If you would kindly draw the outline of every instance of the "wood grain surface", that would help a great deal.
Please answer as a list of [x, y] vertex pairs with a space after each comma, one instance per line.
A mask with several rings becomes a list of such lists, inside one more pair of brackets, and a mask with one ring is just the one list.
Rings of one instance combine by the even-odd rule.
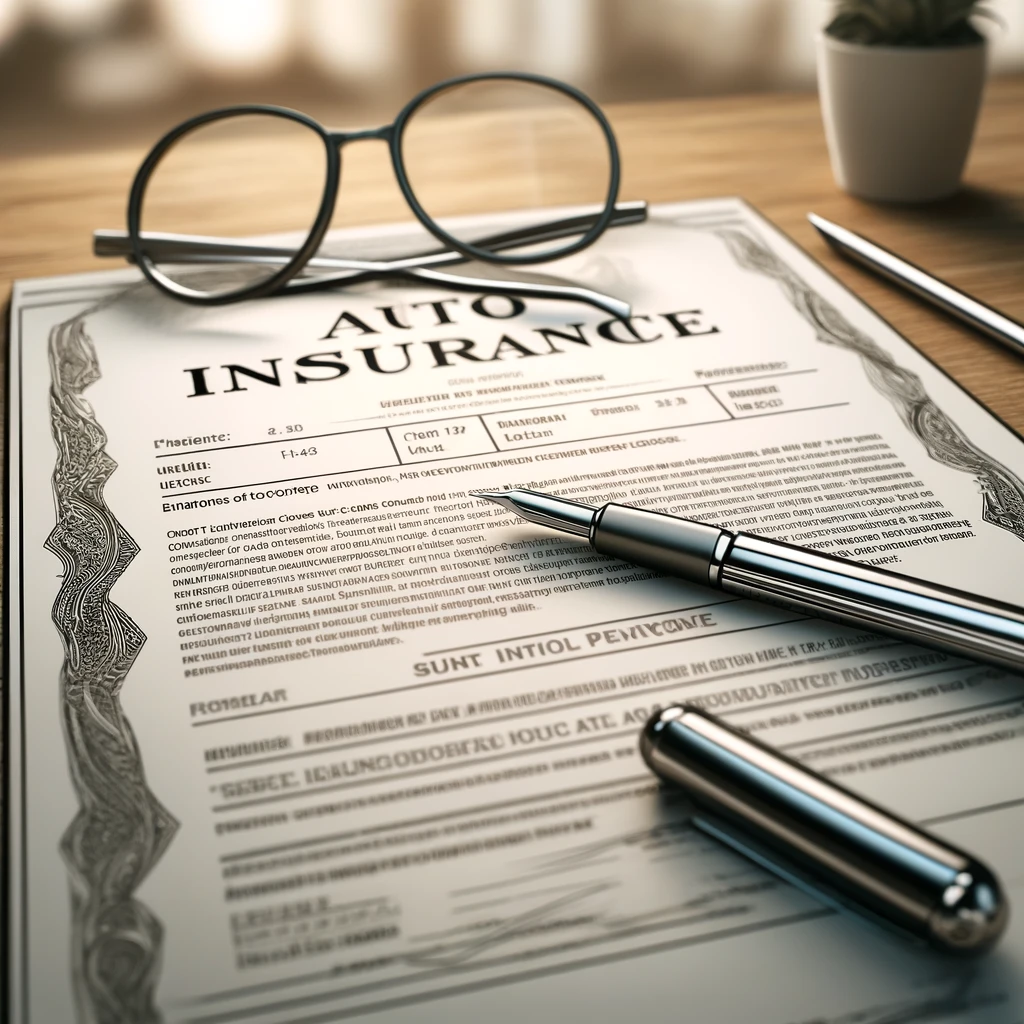
[[[835, 186], [829, 167], [817, 99], [815, 95], [773, 95], [613, 106], [608, 112], [619, 138], [625, 169], [622, 196], [658, 202], [737, 194], [749, 200], [1005, 421], [1024, 433], [1024, 360], [832, 254], [807, 223], [805, 214], [811, 210], [863, 233], [1016, 318], [1024, 321], [1024, 77], [990, 81], [963, 191], [948, 201], [920, 206], [872, 204], [845, 195]], [[19, 157], [0, 160], [0, 296], [6, 301], [12, 280], [124, 265], [91, 256], [91, 231], [98, 227], [123, 227], [127, 190], [139, 161], [164, 126], [154, 126], [153, 138], [132, 149]], [[267, 152], [265, 168], [274, 199], [256, 205], [241, 196], [229, 162], [181, 188], [184, 230], [197, 230], [187, 216], [201, 202], [204, 233], [295, 229], [307, 218], [301, 190], [288, 189], [289, 176], [299, 173]], [[406, 218], [409, 214], [394, 182], [384, 145], [368, 143], [346, 148], [336, 225]], [[480, 144], [479, 160], [493, 186], [464, 196], [454, 189], [450, 205], [470, 211], [499, 204], [503, 191], [492, 148]]]

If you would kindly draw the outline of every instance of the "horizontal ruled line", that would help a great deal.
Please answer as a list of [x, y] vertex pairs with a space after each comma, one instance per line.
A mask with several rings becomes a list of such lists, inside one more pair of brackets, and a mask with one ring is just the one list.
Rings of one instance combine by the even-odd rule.
[[[433, 680], [427, 682], [355, 694], [318, 701], [288, 705], [263, 711], [248, 712], [238, 715], [224, 716], [191, 722], [193, 728], [317, 707], [394, 694], [481, 678], [538, 668], [543, 668], [627, 652], [629, 648], [617, 651], [606, 651], [534, 664], [528, 664], [476, 674]], [[680, 637], [676, 639], [642, 646], [645, 650], [673, 643], [683, 643], [712, 636], [718, 637], [757, 629], [770, 628], [810, 619], [810, 616], [800, 616], [795, 618], [734, 629], [702, 634], [698, 637]]]

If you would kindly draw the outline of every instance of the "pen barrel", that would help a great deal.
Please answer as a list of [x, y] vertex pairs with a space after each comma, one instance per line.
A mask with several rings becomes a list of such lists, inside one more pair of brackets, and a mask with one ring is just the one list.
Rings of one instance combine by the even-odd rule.
[[717, 575], [720, 587], [728, 592], [801, 610], [810, 614], [885, 633], [1024, 673], [1024, 612], [1020, 608], [865, 565], [817, 553], [776, 541], [740, 533], [723, 555]]
[[927, 301], [1005, 345], [1020, 356], [1024, 350], [1024, 325], [949, 284], [874, 242], [838, 225], [812, 214], [809, 219], [828, 242], [843, 255]]
[[683, 788], [692, 802], [694, 824], [769, 869], [829, 903], [854, 910], [944, 950], [972, 954], [991, 948], [1006, 925], [1007, 907], [994, 874], [975, 858], [881, 809], [694, 706], [676, 705], [654, 714], [641, 737], [641, 752], [654, 773]]

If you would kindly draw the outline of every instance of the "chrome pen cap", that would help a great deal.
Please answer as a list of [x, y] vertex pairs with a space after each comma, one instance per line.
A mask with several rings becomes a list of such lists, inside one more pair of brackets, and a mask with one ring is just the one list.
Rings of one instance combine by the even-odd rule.
[[657, 775], [682, 787], [693, 803], [693, 824], [831, 905], [854, 910], [949, 953], [978, 954], [992, 947], [1005, 928], [1009, 908], [994, 873], [977, 859], [867, 801], [693, 705], [682, 704], [655, 713], [644, 728], [640, 743], [642, 757]]

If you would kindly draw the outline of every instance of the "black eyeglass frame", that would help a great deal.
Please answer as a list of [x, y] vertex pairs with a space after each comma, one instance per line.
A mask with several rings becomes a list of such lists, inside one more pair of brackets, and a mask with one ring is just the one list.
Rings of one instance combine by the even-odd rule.
[[[242, 105], [215, 109], [186, 120], [165, 134], [148, 153], [134, 178], [129, 195], [127, 225], [134, 260], [152, 284], [188, 303], [213, 306], [265, 296], [280, 289], [296, 276], [319, 249], [333, 216], [341, 179], [341, 149], [347, 143], [368, 138], [387, 141], [394, 171], [404, 198], [423, 227], [446, 246], [469, 258], [507, 266], [524, 266], [570, 255], [592, 245], [613, 220], [621, 177], [621, 161], [615, 136], [607, 117], [592, 99], [571, 85], [549, 77], [525, 72], [485, 72], [449, 78], [424, 89], [410, 100], [390, 125], [358, 131], [331, 131], [306, 114], [284, 107], [260, 104]], [[428, 214], [417, 199], [405, 169], [402, 151], [403, 134], [411, 117], [426, 103], [445, 91], [468, 83], [490, 80], [527, 82], [552, 89], [580, 103], [601, 127], [609, 152], [609, 184], [603, 211], [577, 240], [557, 249], [523, 254], [509, 254], [485, 250], [449, 234]], [[309, 234], [288, 263], [264, 280], [226, 293], [208, 293], [192, 289], [163, 274], [144, 250], [141, 219], [146, 190], [153, 172], [173, 145], [192, 130], [223, 119], [247, 115], [269, 115], [296, 122], [314, 131], [325, 145], [326, 173], [322, 202]]]

